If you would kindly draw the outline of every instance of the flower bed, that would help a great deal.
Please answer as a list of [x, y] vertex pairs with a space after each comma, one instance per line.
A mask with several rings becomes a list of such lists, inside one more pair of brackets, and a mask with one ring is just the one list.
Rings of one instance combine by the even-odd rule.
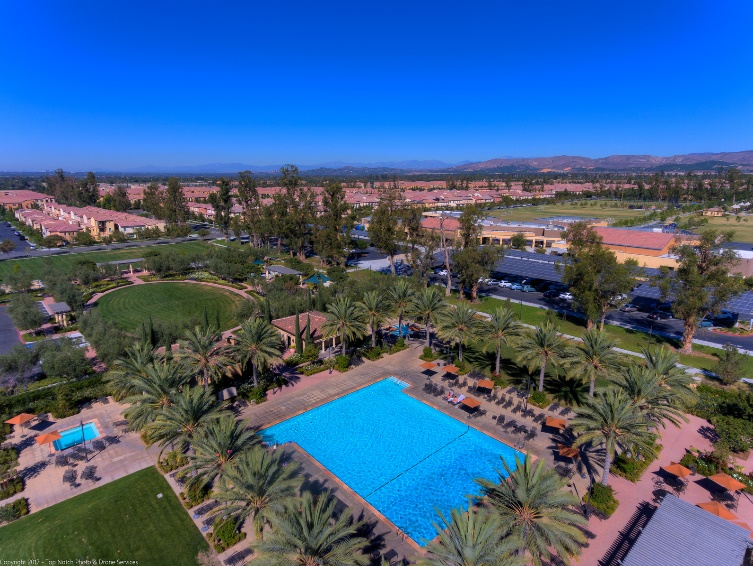
[[648, 459], [627, 457], [623, 454], [618, 455], [615, 459], [611, 469], [611, 473], [635, 483], [639, 481], [642, 475], [651, 463], [657, 459], [662, 447], [661, 445], [657, 445], [657, 458], [652, 458]]
[[164, 473], [169, 473], [182, 467], [188, 463], [188, 459], [184, 456], [176, 451], [172, 451], [168, 453], [166, 457], [158, 462], [159, 469]]
[[233, 518], [226, 519], [216, 519], [213, 528], [213, 532], [209, 534], [207, 538], [212, 542], [216, 552], [221, 553], [247, 537], [246, 533], [237, 529], [237, 523]]

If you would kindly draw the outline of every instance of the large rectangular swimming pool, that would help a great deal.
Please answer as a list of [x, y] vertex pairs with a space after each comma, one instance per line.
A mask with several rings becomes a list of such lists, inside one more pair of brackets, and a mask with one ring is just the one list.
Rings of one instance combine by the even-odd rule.
[[83, 432], [81, 425], [60, 431], [61, 438], [53, 442], [54, 448], [58, 451], [66, 449], [81, 443], [85, 440], [91, 440], [99, 437], [100, 433], [94, 422], [83, 423]]
[[516, 454], [521, 460], [524, 455], [503, 443], [413, 398], [401, 391], [408, 385], [391, 378], [376, 383], [263, 430], [262, 434], [268, 444], [293, 441], [420, 545], [424, 545], [436, 535], [432, 522], [437, 520], [435, 508], [447, 516], [452, 508], [468, 509], [468, 496], [480, 493], [475, 478], [498, 479], [496, 471], [503, 469], [501, 458], [514, 468]]

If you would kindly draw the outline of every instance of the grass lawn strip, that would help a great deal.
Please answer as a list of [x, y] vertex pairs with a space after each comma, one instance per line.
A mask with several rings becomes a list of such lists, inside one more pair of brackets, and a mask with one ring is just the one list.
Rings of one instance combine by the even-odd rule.
[[137, 561], [139, 566], [194, 565], [199, 552], [206, 549], [208, 545], [166, 481], [153, 466], [25, 517], [0, 529], [0, 560], [67, 560], [84, 559]]

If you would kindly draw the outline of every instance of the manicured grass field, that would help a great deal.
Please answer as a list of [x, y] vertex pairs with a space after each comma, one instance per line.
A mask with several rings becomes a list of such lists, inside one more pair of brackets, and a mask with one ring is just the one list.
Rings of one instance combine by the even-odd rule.
[[197, 554], [208, 547], [206, 542], [166, 481], [155, 468], [151, 467], [27, 516], [0, 529], [0, 561], [39, 559], [45, 564], [55, 561], [83, 559], [96, 560], [127, 560], [140, 566], [195, 565]]
[[132, 332], [151, 316], [153, 321], [185, 323], [193, 320], [199, 323], [206, 308], [210, 322], [214, 322], [219, 311], [220, 327], [224, 330], [236, 326], [235, 311], [243, 298], [236, 294], [220, 288], [190, 283], [168, 282], [124, 287], [103, 296], [95, 303], [96, 310], [105, 317], [113, 321], [124, 330]]
[[102, 262], [128, 259], [143, 258], [146, 250], [155, 249], [162, 251], [169, 250], [173, 253], [190, 253], [199, 251], [206, 248], [207, 244], [201, 241], [191, 242], [112, 250], [78, 253], [70, 253], [46, 257], [36, 257], [24, 259], [6, 260], [0, 260], [0, 281], [18, 265], [23, 269], [29, 271], [34, 278], [41, 278], [46, 271], [66, 269], [79, 260], [90, 260], [98, 263]]
[[600, 203], [595, 206], [580, 207], [570, 204], [533, 206], [487, 211], [487, 215], [496, 217], [506, 221], [531, 221], [543, 218], [559, 216], [574, 216], [586, 218], [595, 218], [602, 219], [611, 218], [616, 220], [643, 216], [648, 211], [623, 208], [601, 208]]
[[753, 243], [753, 217], [745, 216], [741, 217], [749, 222], [736, 222], [734, 215], [727, 217], [706, 217], [709, 221], [708, 225], [702, 227], [697, 230], [701, 231], [707, 229], [714, 229], [722, 231], [734, 231], [734, 235], [733, 240], [737, 242], [742, 242]]

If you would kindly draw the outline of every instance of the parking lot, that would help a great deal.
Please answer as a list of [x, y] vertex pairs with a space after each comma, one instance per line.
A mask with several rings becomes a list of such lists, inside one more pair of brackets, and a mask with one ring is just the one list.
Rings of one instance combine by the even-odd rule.
[[16, 245], [14, 252], [27, 252], [32, 249], [28, 241], [29, 240], [21, 240], [19, 236], [14, 234], [15, 228], [13, 227], [8, 227], [6, 222], [0, 222], [0, 241], [8, 239]]

